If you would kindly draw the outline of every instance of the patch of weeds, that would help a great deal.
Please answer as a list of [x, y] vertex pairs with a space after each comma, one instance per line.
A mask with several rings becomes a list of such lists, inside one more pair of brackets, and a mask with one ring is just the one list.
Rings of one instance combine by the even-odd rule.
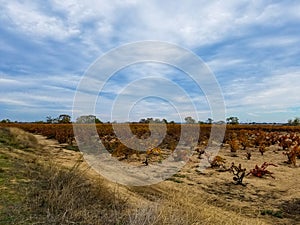
[[11, 165], [9, 158], [5, 155], [0, 153], [0, 168], [4, 168], [12, 166]]
[[165, 180], [176, 182], [174, 183], [182, 183], [184, 182], [180, 180], [175, 178], [176, 177], [171, 177]]
[[273, 210], [265, 209], [267, 210], [262, 210], [261, 213], [261, 215], [268, 215], [279, 218], [283, 218], [282, 211], [280, 210], [275, 211]]
[[186, 175], [180, 174], [174, 174], [173, 177], [184, 178], [186, 177]]
[[21, 162], [12, 160], [2, 153], [0, 153], [0, 170], [2, 171], [0, 174], [0, 190], [1, 188], [0, 195], [0, 224], [16, 224], [17, 218], [22, 219], [22, 216], [26, 214], [26, 207], [23, 207], [24, 196], [25, 190], [25, 184], [24, 180], [25, 176], [24, 172], [20, 169], [24, 166]]
[[0, 128], [0, 144], [5, 146], [6, 145], [11, 145], [11, 136], [9, 130], [6, 128]]
[[68, 150], [79, 152], [80, 151], [78, 147], [79, 146], [70, 145], [66, 145], [64, 148]]
[[38, 145], [38, 142], [36, 138], [31, 134], [27, 133], [24, 131], [20, 129], [16, 128], [0, 128], [0, 145], [8, 147], [11, 147], [26, 150], [24, 149], [28, 150], [31, 148], [35, 149]]

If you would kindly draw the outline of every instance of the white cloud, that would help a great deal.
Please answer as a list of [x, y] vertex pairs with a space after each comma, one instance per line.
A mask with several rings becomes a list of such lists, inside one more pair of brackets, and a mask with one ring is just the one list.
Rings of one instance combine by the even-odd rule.
[[17, 29], [22, 31], [25, 35], [29, 35], [37, 37], [47, 38], [49, 37], [55, 39], [62, 40], [79, 34], [79, 30], [73, 27], [66, 25], [63, 20], [58, 17], [52, 15], [48, 15], [41, 11], [38, 5], [33, 2], [25, 2], [13, 1], [9, 1], [4, 4], [5, 11], [4, 9], [5, 16], [10, 19], [9, 20]]
[[271, 76], [263, 77], [259, 80], [254, 81], [254, 78], [244, 79], [237, 79], [232, 81], [232, 84], [227, 87], [224, 91], [227, 107], [234, 111], [238, 112], [240, 110], [246, 111], [247, 109], [254, 108], [259, 111], [264, 112], [274, 112], [285, 111], [292, 107], [300, 107], [299, 97], [300, 95], [300, 69], [297, 71], [280, 71], [276, 73]]
[[22, 100], [19, 100], [19, 98], [15, 99], [14, 97], [8, 96], [4, 96], [4, 97], [0, 99], [0, 103], [7, 105], [11, 105], [20, 107], [24, 107], [24, 106], [28, 107], [32, 107], [33, 105], [33, 104], [26, 102]]
[[221, 70], [228, 70], [233, 68], [244, 63], [246, 61], [243, 59], [238, 59], [223, 57], [218, 56], [218, 58], [216, 58], [205, 63], [212, 69], [213, 72], [217, 72]]
[[17, 80], [8, 78], [1, 78], [0, 76], [0, 88], [1, 86], [3, 87], [7, 85], [17, 85], [21, 84], [21, 82]]
[[264, 10], [262, 14], [260, 14], [257, 18], [257, 22], [260, 23], [276, 25], [281, 25], [285, 23], [290, 20], [300, 19], [299, 11], [300, 7], [299, 4], [294, 1], [294, 2], [285, 3], [283, 2], [271, 4], [267, 5]]
[[292, 36], [294, 35], [288, 36], [281, 36], [277, 35], [279, 36], [271, 36], [255, 38], [251, 39], [251, 41], [249, 41], [249, 47], [258, 48], [274, 47], [278, 48], [279, 47], [281, 48], [292, 47], [300, 44], [300, 37]]
[[245, 32], [245, 26], [265, 24], [271, 25], [279, 21], [283, 23], [290, 19], [295, 19], [299, 18], [299, 14], [297, 10], [300, 4], [270, 3], [266, 2], [230, 1], [225, 2], [215, 1], [195, 1], [184, 3], [180, 1], [125, 1], [89, 0], [85, 1], [73, 0], [60, 1], [56, 0], [50, 1], [49, 10], [41, 10], [42, 4], [39, 5], [30, 1], [23, 3], [16, 1], [10, 1], [4, 4], [6, 14], [15, 25], [24, 32], [34, 34], [43, 37], [49, 37], [62, 40], [74, 36], [79, 37], [82, 43], [86, 43], [89, 47], [99, 51], [112, 47], [115, 42], [123, 43], [147, 39], [153, 39], [167, 41], [182, 44], [187, 47], [198, 47], [221, 40], [229, 36], [236, 35], [238, 36]]
[[33, 77], [21, 76], [13, 78], [13, 79], [6, 75], [1, 75], [0, 82], [1, 91], [0, 92], [1, 95], [0, 100], [1, 104], [8, 105], [18, 107], [22, 107], [39, 108], [45, 111], [50, 107], [54, 106], [58, 108], [64, 108], [66, 107], [71, 109], [75, 90], [77, 83], [78, 77], [71, 75], [64, 75], [62, 80], [62, 76], [52, 76], [48, 77], [46, 76], [42, 78], [38, 77]]

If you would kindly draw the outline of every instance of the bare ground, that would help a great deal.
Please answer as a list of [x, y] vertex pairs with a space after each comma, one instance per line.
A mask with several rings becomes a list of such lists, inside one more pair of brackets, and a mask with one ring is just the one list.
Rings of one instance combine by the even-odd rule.
[[[252, 158], [247, 161], [246, 152], [240, 149], [234, 157], [227, 146], [220, 149], [219, 155], [226, 159], [226, 166], [229, 167], [233, 161], [236, 165], [240, 163], [248, 171], [258, 165], [268, 162], [278, 165], [278, 167], [268, 167], [269, 170], [274, 173], [275, 180], [269, 176], [263, 178], [259, 178], [252, 176], [247, 176], [244, 180], [246, 186], [236, 185], [232, 178], [232, 174], [228, 172], [221, 172], [216, 169], [209, 168], [202, 172], [197, 172], [197, 167], [199, 160], [196, 155], [171, 179], [158, 184], [144, 187], [129, 187], [115, 184], [108, 181], [106, 183], [109, 188], [117, 188], [121, 195], [127, 195], [132, 205], [139, 206], [140, 210], [148, 205], [159, 204], [177, 203], [182, 204], [182, 207], [195, 207], [201, 212], [210, 216], [219, 216], [222, 224], [300, 224], [300, 166], [293, 167], [285, 162], [286, 158], [282, 153], [277, 146], [272, 146], [267, 149], [263, 157], [257, 149], [252, 149]], [[76, 160], [82, 160], [81, 153], [72, 151], [66, 150], [54, 140], [49, 140], [36, 134], [39, 143], [44, 146], [45, 152], [50, 153], [52, 159], [58, 163], [67, 166], [72, 166]], [[89, 175], [91, 179], [103, 179], [94, 170], [89, 170]], [[81, 167], [86, 168], [89, 166], [83, 163]], [[216, 213], [208, 212], [214, 209]], [[206, 224], [211, 224], [208, 220]]]

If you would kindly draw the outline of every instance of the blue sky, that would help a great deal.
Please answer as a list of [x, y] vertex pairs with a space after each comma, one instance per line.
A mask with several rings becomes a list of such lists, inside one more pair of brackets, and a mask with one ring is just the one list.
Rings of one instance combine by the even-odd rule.
[[[226, 108], [226, 116], [238, 116], [242, 122], [283, 122], [300, 115], [300, 1], [200, 1], [174, 1], [112, 0], [60, 1], [56, 0], [34, 1], [0, 0], [0, 119], [8, 118], [12, 120], [25, 121], [45, 120], [46, 116], [56, 117], [61, 114], [72, 114], [73, 101], [77, 86], [85, 72], [96, 59], [110, 50], [124, 44], [137, 41], [150, 40], [166, 41], [189, 49], [203, 59], [217, 78], [223, 94]], [[178, 120], [176, 105], [184, 112], [181, 116], [195, 115], [191, 108], [185, 105], [185, 101], [175, 94], [171, 102], [154, 96], [137, 100], [129, 113], [117, 109], [111, 119], [111, 107], [117, 96], [122, 95], [128, 85], [138, 91], [149, 90], [164, 90], [172, 94], [172, 87], [153, 79], [134, 87], [135, 81], [149, 77], [167, 78], [185, 90], [193, 100], [196, 108], [196, 116], [202, 121], [211, 116], [209, 105], [204, 95], [183, 72], [169, 66], [146, 63], [142, 65], [133, 65], [118, 72], [108, 81], [97, 102], [95, 114], [104, 121], [115, 119], [119, 121], [134, 120], [145, 117], [157, 117]], [[131, 91], [125, 92], [129, 96]]]

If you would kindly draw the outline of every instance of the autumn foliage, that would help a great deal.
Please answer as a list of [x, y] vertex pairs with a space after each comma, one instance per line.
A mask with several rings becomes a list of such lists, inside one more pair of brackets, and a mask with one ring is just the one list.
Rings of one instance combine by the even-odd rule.
[[[96, 124], [96, 136], [92, 136], [88, 125], [83, 125], [77, 129], [83, 129], [83, 134], [87, 137], [74, 137], [73, 124], [50, 124], [28, 123], [0, 123], [0, 126], [4, 126], [17, 127], [34, 134], [39, 134], [58, 141], [58, 142], [76, 146], [81, 139], [94, 140], [95, 145], [100, 141], [107, 151], [113, 154], [113, 156], [125, 159], [130, 158], [131, 155], [141, 153], [149, 156], [153, 155], [160, 156], [155, 158], [159, 159], [161, 156], [166, 154], [166, 149], [169, 153], [174, 151], [177, 147], [181, 137], [182, 126], [200, 126], [199, 138], [195, 150], [200, 160], [205, 154], [205, 148], [208, 142], [210, 135], [211, 125], [205, 124], [181, 125], [183, 124], [167, 124], [166, 134], [161, 143], [157, 144], [153, 143], [153, 147], [146, 152], [139, 152], [124, 145], [115, 133], [114, 128], [111, 124]], [[262, 156], [270, 146], [277, 146], [279, 151], [284, 151], [282, 152], [287, 158], [287, 162], [295, 166], [297, 158], [300, 158], [300, 127], [292, 126], [251, 125], [228, 125], [226, 131], [223, 143], [229, 145], [229, 148], [232, 153], [239, 151], [245, 151], [243, 154], [249, 159], [254, 157], [254, 148], [258, 149]], [[142, 141], [150, 136], [149, 124], [137, 124], [131, 123], [130, 125], [131, 134]], [[206, 156], [212, 167], [222, 167], [225, 163], [224, 159], [218, 157]], [[187, 159], [189, 152], [185, 150], [179, 150], [174, 155], [174, 160], [179, 161]], [[264, 166], [253, 169], [253, 175], [258, 175], [266, 173], [264, 171], [266, 164]], [[158, 148], [161, 152], [153, 151]], [[188, 137], [190, 134], [183, 134]], [[122, 124], [117, 124], [117, 126], [122, 126]], [[187, 144], [186, 148], [191, 147]]]
[[251, 175], [261, 178], [265, 176], [265, 175], [269, 175], [270, 177], [275, 178], [272, 174], [274, 174], [268, 170], [267, 169], [268, 166], [273, 166], [277, 167], [278, 166], [272, 163], [269, 163], [265, 162], [260, 166], [256, 165], [255, 168], [250, 170], [250, 172], [246, 175], [249, 176], [247, 175]]
[[287, 151], [282, 153], [287, 156], [288, 160], [287, 162], [290, 164], [294, 165], [295, 167], [296, 165], [296, 159], [299, 158], [300, 158], [300, 148], [299, 146], [295, 146], [291, 148]]

